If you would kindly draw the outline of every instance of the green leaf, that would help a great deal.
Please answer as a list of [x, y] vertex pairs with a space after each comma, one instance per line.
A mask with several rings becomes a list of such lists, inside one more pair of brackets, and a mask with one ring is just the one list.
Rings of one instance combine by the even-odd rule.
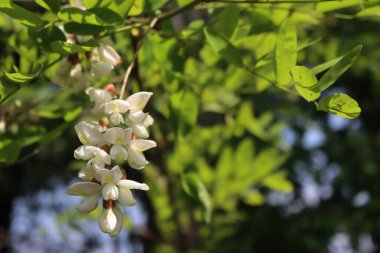
[[321, 64], [318, 65], [311, 69], [312, 73], [315, 75], [320, 73], [332, 67], [333, 66], [343, 58], [342, 56], [340, 57], [338, 57]]
[[231, 4], [227, 6], [226, 6], [220, 14], [217, 19], [217, 22], [214, 29], [217, 33], [227, 39], [230, 39], [234, 33], [235, 30], [238, 24], [240, 11], [236, 4]]
[[319, 81], [319, 85], [321, 90], [322, 91], [326, 89], [332, 85], [345, 71], [351, 67], [360, 53], [362, 48], [362, 45], [358, 45], [346, 54], [332, 67], [325, 73]]
[[331, 95], [320, 100], [317, 105], [317, 110], [321, 111], [325, 111], [336, 115], [344, 118], [353, 119], [359, 116], [361, 112], [361, 109], [358, 104], [354, 99], [347, 95], [342, 93], [336, 93]]
[[[108, 4], [104, 6], [108, 8], [111, 10], [112, 10], [120, 15], [120, 17], [125, 18], [128, 14], [134, 4], [136, 0], [116, 0], [112, 1]], [[105, 2], [107, 1], [103, 1], [101, 2]]]
[[31, 73], [30, 74], [14, 73], [4, 73], [4, 76], [9, 80], [16, 83], [20, 84], [24, 84], [29, 82], [38, 76], [39, 74], [42, 70], [43, 69], [43, 65], [38, 63], [36, 64], [35, 64]]
[[198, 114], [198, 98], [194, 92], [188, 88], [185, 88], [171, 96], [170, 100], [172, 108], [174, 112], [173, 116], [176, 123], [177, 131], [178, 136], [183, 136], [190, 131], [195, 124], [197, 120]]
[[22, 148], [21, 144], [18, 140], [6, 139], [2, 139], [0, 142], [0, 164], [3, 163], [8, 165], [13, 164], [17, 161]]
[[73, 121], [74, 120], [82, 113], [83, 109], [82, 107], [77, 107], [73, 108], [67, 111], [66, 112], [64, 115], [64, 120], [67, 122]]
[[106, 28], [107, 27], [96, 25], [88, 24], [84, 24], [73, 22], [69, 22], [64, 24], [64, 29], [67, 33], [81, 35], [92, 35], [97, 34], [105, 30]]
[[215, 31], [211, 28], [209, 28], [205, 27], [204, 30], [203, 30], [207, 40], [213, 49], [221, 55], [225, 60], [234, 65], [238, 67], [243, 67], [243, 63], [242, 58], [238, 49], [233, 46], [230, 42], [221, 36]]
[[303, 66], [296, 66], [291, 69], [291, 73], [293, 78], [295, 82], [295, 87], [298, 93], [309, 102], [312, 101], [316, 100], [320, 95], [320, 91], [317, 78], [314, 75], [309, 69]]
[[356, 16], [361, 17], [376, 16], [380, 16], [380, 6], [371, 6], [373, 7], [366, 8], [357, 13]]
[[53, 51], [61, 54], [65, 54], [82, 53], [88, 51], [90, 51], [99, 46], [98, 42], [92, 39], [89, 40], [78, 45], [67, 42], [59, 41], [55, 41], [51, 43], [51, 47]]
[[93, 13], [105, 23], [105, 24], [110, 25], [118, 25], [122, 23], [123, 21], [123, 20], [119, 14], [114, 11], [107, 8], [91, 8], [93, 9], [88, 9], [89, 12]]
[[0, 11], [14, 19], [20, 21], [22, 24], [31, 28], [38, 28], [42, 26], [43, 26], [43, 22], [38, 15], [21, 7], [18, 5], [13, 3], [9, 0], [4, 0], [0, 1]]
[[37, 32], [30, 31], [29, 34], [32, 40], [33, 40], [40, 46], [44, 49], [49, 51], [51, 50], [50, 46], [52, 42], [57, 41], [63, 41], [65, 42], [67, 40], [65, 35], [62, 31], [62, 30], [57, 27], [53, 25], [51, 25]]
[[261, 205], [265, 202], [265, 197], [258, 191], [253, 189], [248, 191], [244, 194], [243, 200], [246, 204], [254, 206]]
[[275, 69], [276, 77], [277, 81], [280, 86], [288, 86], [292, 79], [290, 71], [296, 65], [297, 59], [297, 33], [295, 24], [291, 20], [287, 19], [282, 24], [280, 27], [276, 44], [275, 49]]
[[143, 0], [134, 0], [133, 3], [133, 4], [129, 11], [128, 15], [131, 16], [135, 16], [139, 15], [143, 12], [145, 4], [145, 1]]
[[193, 198], [197, 199], [203, 205], [204, 211], [204, 218], [207, 224], [211, 221], [212, 210], [212, 206], [210, 196], [205, 186], [198, 176], [194, 173], [189, 173], [187, 174], [182, 176], [181, 180], [183, 189], [187, 194]]
[[263, 179], [262, 184], [274, 190], [286, 193], [289, 193], [293, 191], [293, 185], [290, 181], [285, 178], [286, 176], [287, 175], [283, 172], [277, 172]]
[[60, 10], [61, 4], [61, 0], [36, 0], [35, 2], [42, 7], [48, 10], [52, 11], [56, 13]]
[[78, 8], [72, 7], [68, 7], [63, 9], [58, 12], [58, 18], [65, 22], [74, 22], [84, 24], [102, 25], [104, 24], [102, 20], [101, 19], [97, 17], [97, 15], [87, 10], [82, 10]]

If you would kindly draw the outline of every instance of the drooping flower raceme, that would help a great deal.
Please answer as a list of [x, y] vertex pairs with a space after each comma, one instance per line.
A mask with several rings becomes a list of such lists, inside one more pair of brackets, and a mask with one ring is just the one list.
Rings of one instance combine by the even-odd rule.
[[[148, 163], [143, 152], [156, 146], [154, 141], [145, 139], [148, 135], [147, 128], [153, 124], [153, 119], [149, 114], [142, 111], [146, 105], [152, 93], [148, 92], [139, 92], [130, 96], [125, 100], [113, 98], [114, 86], [107, 85], [105, 90], [90, 87], [86, 91], [90, 99], [95, 105], [92, 111], [104, 117], [98, 122], [81, 121], [75, 126], [75, 130], [82, 145], [74, 151], [74, 158], [86, 161], [85, 166], [79, 171], [78, 177], [84, 181], [76, 183], [68, 187], [67, 194], [84, 197], [78, 208], [81, 212], [90, 212], [98, 206], [99, 196], [103, 199], [103, 209], [98, 221], [101, 231], [112, 236], [118, 235], [122, 229], [123, 219], [122, 212], [119, 205], [133, 206], [136, 202], [130, 190], [149, 190], [148, 185], [127, 179], [127, 172], [120, 166], [127, 164], [134, 169], [143, 169]], [[113, 125], [108, 128], [108, 121]]]

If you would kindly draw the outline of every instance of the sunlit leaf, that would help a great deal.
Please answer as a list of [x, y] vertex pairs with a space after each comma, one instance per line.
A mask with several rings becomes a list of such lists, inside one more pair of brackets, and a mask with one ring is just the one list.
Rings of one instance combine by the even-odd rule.
[[62, 54], [66, 54], [79, 53], [83, 52], [90, 51], [99, 46], [98, 42], [92, 39], [78, 45], [72, 43], [60, 41], [56, 41], [51, 43], [51, 48], [56, 52]]
[[280, 27], [276, 44], [275, 51], [275, 66], [276, 80], [280, 86], [285, 86], [289, 84], [292, 79], [290, 71], [296, 65], [297, 59], [297, 33], [295, 24], [289, 19], [286, 19]]
[[309, 102], [314, 100], [318, 98], [320, 95], [320, 91], [317, 79], [309, 69], [303, 66], [296, 66], [291, 69], [291, 73], [293, 78], [295, 82], [295, 87], [298, 93]]
[[226, 39], [230, 39], [234, 33], [235, 30], [237, 26], [239, 20], [239, 16], [240, 10], [235, 4], [231, 4], [227, 6], [226, 6], [220, 14], [217, 19], [217, 21], [214, 30], [220, 35]]
[[234, 65], [239, 67], [243, 67], [243, 62], [240, 53], [237, 48], [236, 48], [227, 40], [221, 36], [214, 30], [211, 28], [204, 27], [204, 32], [207, 40], [213, 49], [221, 55], [225, 60]]
[[336, 93], [322, 99], [318, 102], [318, 106], [317, 109], [321, 111], [325, 111], [336, 115], [344, 118], [353, 119], [359, 116], [361, 112], [361, 109], [358, 104], [354, 99], [347, 95], [342, 93]]
[[42, 7], [48, 10], [52, 11], [56, 13], [60, 10], [61, 4], [61, 0], [36, 0], [35, 2]]
[[18, 5], [13, 3], [9, 0], [1, 0], [0, 3], [0, 11], [14, 19], [20, 21], [22, 24], [31, 28], [37, 28], [42, 26], [43, 22], [38, 15], [21, 7]]
[[293, 191], [293, 185], [290, 181], [286, 179], [286, 174], [282, 172], [277, 172], [263, 179], [262, 184], [274, 190], [286, 193], [289, 193]]
[[346, 70], [350, 68], [355, 61], [358, 56], [359, 55], [362, 48], [362, 45], [358, 45], [349, 52], [343, 56], [340, 60], [323, 75], [319, 81], [319, 86], [321, 91], [325, 90], [333, 84]]

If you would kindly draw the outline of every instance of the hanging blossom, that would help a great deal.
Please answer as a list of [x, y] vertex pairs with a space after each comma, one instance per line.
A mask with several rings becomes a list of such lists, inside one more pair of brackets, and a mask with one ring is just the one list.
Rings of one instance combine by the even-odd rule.
[[[94, 77], [97, 78], [109, 75], [114, 68], [121, 63], [121, 58], [112, 45], [112, 41], [105, 38], [99, 42], [99, 47], [81, 54], [77, 53], [70, 54], [69, 56], [62, 60], [62, 62], [56, 73], [59, 78], [56, 83], [64, 85], [69, 84], [76, 90], [83, 90], [88, 87]], [[82, 43], [95, 38], [92, 36], [88, 36], [69, 34], [65, 31], [63, 25], [59, 27], [66, 36], [66, 42], [75, 45], [79, 45]], [[77, 8], [82, 10], [86, 10], [85, 6], [78, 0], [70, 1], [70, 5], [63, 7]], [[84, 66], [83, 61], [88, 61], [90, 64], [89, 72]]]
[[86, 165], [79, 171], [78, 177], [84, 181], [72, 184], [67, 191], [68, 195], [82, 196], [83, 199], [78, 207], [78, 211], [90, 212], [97, 208], [99, 198], [101, 198], [103, 209], [99, 217], [98, 222], [100, 229], [111, 236], [115, 236], [119, 234], [122, 228], [123, 216], [120, 205], [132, 206], [136, 203], [131, 190], [149, 190], [148, 185], [127, 179], [126, 171], [120, 165], [127, 164], [134, 169], [142, 169], [149, 163], [142, 152], [157, 146], [154, 141], [148, 139], [148, 127], [153, 124], [153, 118], [143, 111], [152, 93], [148, 92], [139, 92], [130, 96], [125, 100], [114, 98], [115, 88], [111, 83], [103, 89], [91, 87], [85, 90], [94, 105], [93, 112], [103, 117], [97, 122], [93, 121], [89, 122], [85, 121], [80, 122], [75, 126], [75, 130], [82, 145], [74, 151], [74, 158], [86, 161]]

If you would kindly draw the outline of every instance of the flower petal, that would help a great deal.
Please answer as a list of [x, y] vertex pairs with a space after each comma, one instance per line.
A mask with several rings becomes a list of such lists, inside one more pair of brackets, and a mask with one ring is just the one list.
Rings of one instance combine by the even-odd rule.
[[128, 116], [129, 120], [132, 122], [133, 122], [137, 123], [142, 121], [147, 117], [148, 113], [145, 113], [141, 110], [137, 110], [139, 111], [130, 112]]
[[126, 99], [126, 100], [130, 105], [130, 110], [133, 111], [142, 110], [146, 105], [153, 93], [151, 92], [139, 92], [134, 94], [133, 94]]
[[111, 233], [110, 231], [109, 235], [114, 237], [115, 236], [119, 235], [120, 232], [123, 227], [123, 215], [121, 210], [117, 204], [116, 206], [112, 208], [115, 215], [117, 219], [117, 223], [115, 228]]
[[90, 166], [91, 167], [86, 167], [82, 169], [78, 172], [78, 177], [83, 180], [88, 181], [90, 181], [95, 177], [96, 173], [96, 172], [94, 167]]
[[120, 161], [121, 160], [127, 160], [128, 156], [127, 150], [121, 145], [114, 145], [111, 147], [110, 154], [110, 155], [112, 159]]
[[104, 199], [107, 200], [111, 199], [113, 200], [117, 200], [119, 194], [118, 189], [115, 184], [112, 184], [108, 183], [103, 185], [102, 194]]
[[107, 233], [109, 233], [116, 229], [117, 222], [117, 218], [115, 214], [114, 213], [112, 208], [108, 208], [110, 209], [104, 209], [99, 217], [98, 222], [100, 228], [102, 232]]
[[119, 55], [111, 46], [103, 44], [102, 43], [98, 50], [100, 60], [104, 62], [113, 66], [114, 66], [118, 65], [121, 61], [121, 59]]
[[152, 148], [157, 146], [156, 142], [155, 142], [151, 140], [144, 140], [138, 139], [140, 140], [132, 140], [130, 143], [130, 147], [134, 150], [139, 152], [143, 152], [144, 151]]
[[77, 182], [79, 183], [75, 183], [68, 188], [66, 192], [66, 193], [70, 195], [85, 196], [89, 196], [95, 193], [100, 191], [101, 187], [99, 184], [92, 182]]
[[88, 160], [94, 157], [95, 155], [95, 151], [99, 148], [92, 146], [87, 145], [83, 145], [79, 147], [74, 151], [74, 156], [76, 159], [87, 160]]
[[122, 124], [124, 124], [124, 120], [123, 116], [119, 113], [112, 113], [110, 117], [110, 120], [112, 124], [116, 126]]
[[143, 183], [139, 183], [135, 181], [131, 180], [120, 180], [117, 184], [118, 187], [119, 185], [119, 191], [121, 187], [122, 188], [133, 189], [138, 189], [146, 191], [149, 190], [149, 186], [147, 184]]
[[119, 127], [114, 127], [107, 129], [107, 130], [103, 135], [103, 140], [109, 144], [126, 144], [127, 140], [127, 134], [124, 129], [123, 129]]
[[136, 201], [133, 197], [132, 193], [129, 189], [121, 187], [119, 187], [119, 196], [118, 200], [120, 204], [125, 205], [132, 206], [136, 204], [137, 203]]
[[92, 101], [96, 104], [102, 104], [106, 102], [108, 102], [112, 100], [112, 97], [110, 93], [102, 89], [97, 89], [93, 87], [90, 87], [86, 89], [86, 94], [88, 94], [90, 98], [90, 101]]
[[97, 193], [95, 194], [93, 194], [88, 197], [84, 198], [78, 207], [77, 209], [82, 212], [87, 213], [92, 211], [97, 208], [98, 204], [98, 197], [99, 197]]
[[95, 60], [92, 60], [91, 63], [91, 67], [90, 72], [93, 77], [100, 77], [105, 76], [109, 74], [113, 68], [114, 67], [110, 64], [103, 62]]
[[76, 132], [81, 142], [86, 145], [99, 146], [103, 143], [103, 139], [98, 127], [96, 125], [88, 123], [84, 121], [83, 121], [78, 124], [75, 127]]
[[148, 138], [149, 136], [149, 134], [146, 128], [143, 124], [139, 123], [140, 124], [134, 124], [131, 126], [133, 130], [133, 133], [137, 136], [143, 138]]
[[128, 159], [128, 163], [132, 168], [137, 169], [143, 169], [148, 162], [142, 152], [135, 151], [134, 149], [130, 148], [128, 148], [128, 155], [129, 155]]

